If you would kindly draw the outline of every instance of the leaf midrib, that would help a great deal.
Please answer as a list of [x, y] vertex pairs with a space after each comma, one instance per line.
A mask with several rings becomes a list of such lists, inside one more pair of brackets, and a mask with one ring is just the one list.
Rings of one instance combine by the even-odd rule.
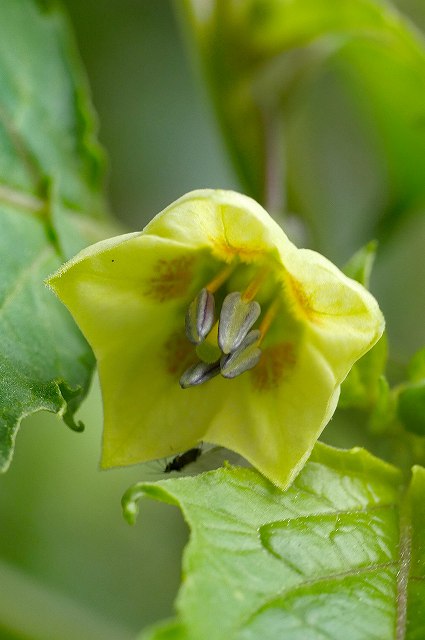
[[[366, 566], [353, 568], [346, 571], [331, 573], [302, 581], [295, 585], [278, 591], [273, 595], [273, 599], [281, 598], [309, 586], [336, 580], [340, 580], [346, 577], [372, 573], [384, 569], [400, 567], [397, 573], [397, 586], [396, 605], [397, 603], [394, 640], [405, 640], [406, 636], [409, 577], [411, 557], [412, 529], [410, 519], [410, 512], [408, 499], [405, 494], [400, 500], [400, 504], [390, 503], [370, 506], [364, 509], [351, 509], [334, 512], [322, 512], [300, 517], [308, 519], [312, 515], [320, 516], [325, 515], [349, 514], [399, 507], [400, 513], [399, 558], [392, 561], [371, 564]], [[271, 601], [270, 593], [263, 602], [256, 607], [255, 611], [250, 613], [249, 618], [244, 621], [246, 622]], [[294, 518], [288, 517], [285, 522], [299, 519], [299, 517]]]
[[26, 192], [19, 191], [9, 187], [4, 184], [0, 184], [0, 203], [11, 205], [30, 213], [41, 214], [46, 210], [46, 202], [34, 195]]
[[396, 599], [397, 605], [395, 636], [395, 640], [402, 640], [406, 637], [407, 615], [408, 596], [409, 576], [411, 560], [412, 531], [410, 507], [409, 501], [405, 492], [400, 499], [400, 529], [399, 552], [399, 570], [397, 576], [397, 595]]

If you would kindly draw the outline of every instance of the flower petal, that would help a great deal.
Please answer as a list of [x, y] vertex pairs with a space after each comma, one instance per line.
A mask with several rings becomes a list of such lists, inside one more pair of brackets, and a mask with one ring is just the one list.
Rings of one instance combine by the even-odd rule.
[[193, 282], [204, 257], [190, 246], [153, 236], [131, 234], [103, 242], [84, 250], [49, 280], [49, 285], [69, 308], [97, 357], [104, 407], [104, 431], [102, 465], [106, 467], [129, 464], [167, 456], [192, 447], [204, 438], [206, 427], [218, 409], [221, 399], [217, 396], [213, 380], [203, 387], [189, 391], [196, 396], [189, 398], [179, 385], [179, 377], [193, 355], [193, 348], [184, 335], [184, 313], [187, 303], [193, 296]]
[[[297, 474], [336, 407], [340, 385], [353, 364], [379, 339], [385, 322], [375, 300], [362, 286], [342, 274], [332, 263], [313, 251], [296, 249], [262, 207], [246, 196], [229, 191], [202, 190], [188, 193], [158, 215], [142, 233], [131, 234], [99, 243], [81, 252], [48, 281], [72, 313], [97, 356], [104, 403], [104, 439], [102, 464], [107, 467], [134, 463], [170, 455], [195, 446], [202, 440], [228, 447], [244, 456], [277, 485], [285, 488]], [[263, 288], [264, 305], [268, 330], [261, 344], [262, 356], [254, 368], [231, 380], [216, 376], [204, 385], [181, 389], [178, 381], [185, 370], [196, 362], [196, 351], [185, 335], [185, 312], [202, 288], [236, 257], [235, 264], [252, 263], [242, 274], [260, 269], [273, 275], [268, 287]], [[238, 278], [237, 268], [227, 284], [231, 287]], [[281, 296], [277, 295], [279, 280], [283, 287]]]
[[265, 253], [276, 253], [277, 247], [282, 252], [295, 250], [294, 245], [289, 241], [281, 228], [256, 201], [237, 192], [221, 190], [204, 189], [190, 192], [176, 201], [155, 217], [145, 229], [145, 233], [188, 243], [197, 248], [205, 247], [209, 249], [222, 261], [230, 261], [237, 255], [246, 262], [263, 259]]
[[286, 280], [287, 293], [293, 299], [293, 310], [300, 320], [304, 322], [309, 339], [326, 358], [333, 370], [339, 383], [343, 381], [354, 363], [372, 347], [382, 335], [385, 324], [383, 316], [374, 297], [360, 284], [346, 276], [326, 258], [311, 250], [299, 249], [283, 262], [288, 273]]
[[275, 379], [276, 367], [271, 368], [268, 380], [258, 379], [258, 372], [254, 370], [230, 382], [238, 386], [227, 398], [220, 413], [216, 415], [206, 434], [206, 440], [231, 449], [241, 454], [274, 483], [284, 489], [289, 485], [303, 466], [320, 434], [334, 413], [339, 398], [339, 387], [332, 370], [319, 351], [306, 341], [297, 355], [296, 361], [288, 357], [287, 368], [283, 367], [280, 379]]
[[[207, 427], [221, 406], [222, 398], [216, 387], [216, 379], [210, 380], [207, 384], [185, 390], [181, 389], [178, 382], [179, 372], [176, 377], [164, 371], [167, 353], [167, 340], [165, 344], [165, 352], [163, 339], [168, 335], [168, 344], [172, 344], [173, 334], [169, 335], [167, 326], [163, 326], [149, 336], [144, 349], [137, 350], [130, 356], [118, 361], [112, 354], [99, 363], [99, 372], [102, 383], [102, 393], [104, 400], [104, 436], [102, 460], [102, 466], [106, 468], [121, 465], [126, 465], [169, 456], [196, 446], [201, 441], [206, 440], [205, 436]], [[160, 337], [160, 346], [156, 343]]]
[[104, 352], [118, 345], [125, 350], [131, 349], [131, 338], [137, 338], [137, 342], [143, 341], [143, 333], [153, 321], [152, 313], [166, 316], [184, 308], [197, 286], [197, 273], [201, 266], [203, 258], [188, 245], [138, 233], [130, 234], [98, 243], [82, 251], [49, 279], [48, 284], [68, 307], [98, 357]]

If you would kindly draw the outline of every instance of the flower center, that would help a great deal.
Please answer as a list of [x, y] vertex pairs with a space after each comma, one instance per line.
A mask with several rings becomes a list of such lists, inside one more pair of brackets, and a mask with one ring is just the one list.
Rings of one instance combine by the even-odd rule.
[[214, 295], [222, 288], [235, 269], [235, 265], [226, 265], [199, 293], [189, 306], [186, 314], [185, 327], [187, 339], [195, 346], [199, 361], [187, 369], [180, 378], [180, 387], [186, 388], [204, 383], [219, 374], [226, 378], [233, 378], [256, 366], [261, 356], [260, 345], [278, 311], [279, 302], [278, 298], [273, 299], [261, 320], [258, 328], [252, 329], [261, 314], [261, 306], [255, 298], [270, 273], [270, 267], [263, 267], [255, 275], [242, 292], [232, 291], [226, 293], [216, 320], [216, 300]]

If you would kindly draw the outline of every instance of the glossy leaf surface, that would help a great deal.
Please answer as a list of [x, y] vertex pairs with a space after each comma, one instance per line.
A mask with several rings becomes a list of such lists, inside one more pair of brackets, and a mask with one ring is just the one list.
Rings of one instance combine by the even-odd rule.
[[425, 513], [422, 499], [425, 480], [425, 470], [417, 467], [407, 496], [403, 494], [399, 472], [362, 450], [343, 452], [318, 444], [309, 462], [289, 490], [281, 492], [254, 471], [240, 468], [224, 468], [192, 478], [163, 481], [156, 484], [141, 483], [128, 491], [123, 500], [126, 517], [132, 522], [137, 512], [136, 500], [144, 496], [179, 505], [191, 529], [191, 539], [183, 560], [184, 582], [177, 601], [178, 620], [145, 633], [143, 640], [210, 638], [256, 639], [260, 637], [315, 640], [344, 638], [348, 640], [420, 638], [424, 631], [424, 618], [422, 614], [424, 551], [422, 536]]

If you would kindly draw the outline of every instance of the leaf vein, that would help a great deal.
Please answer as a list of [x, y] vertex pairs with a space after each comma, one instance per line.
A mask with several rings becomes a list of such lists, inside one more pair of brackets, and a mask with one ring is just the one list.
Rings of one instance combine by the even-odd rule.
[[409, 502], [401, 500], [400, 509], [400, 531], [399, 554], [399, 570], [397, 576], [397, 608], [395, 638], [397, 640], [404, 640], [406, 633], [409, 573], [411, 560], [411, 553], [412, 531], [408, 509]]
[[0, 305], [0, 318], [4, 314], [7, 307], [20, 292], [24, 286], [31, 274], [38, 269], [51, 254], [51, 248], [48, 246], [43, 249], [20, 273], [14, 282], [12, 287], [1, 302]]
[[0, 202], [14, 206], [15, 206], [28, 212], [33, 213], [42, 214], [46, 206], [45, 202], [43, 200], [32, 194], [19, 191], [4, 184], [0, 184]]

